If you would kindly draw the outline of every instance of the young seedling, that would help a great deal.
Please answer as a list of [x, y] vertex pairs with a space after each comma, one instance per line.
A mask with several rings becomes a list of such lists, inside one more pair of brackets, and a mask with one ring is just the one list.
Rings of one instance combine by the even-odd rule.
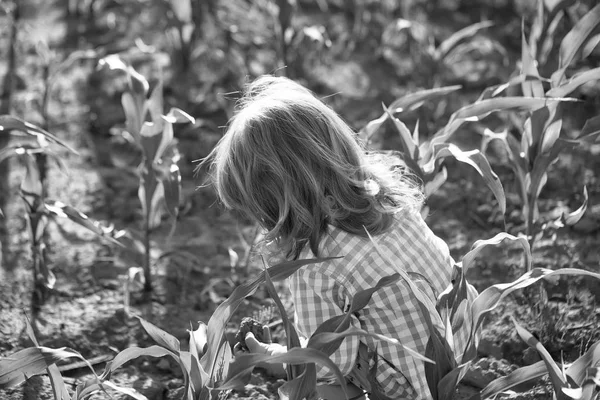
[[523, 383], [536, 381], [548, 374], [554, 390], [554, 398], [558, 400], [595, 400], [600, 390], [600, 345], [600, 341], [593, 344], [586, 353], [569, 365], [556, 363], [538, 339], [518, 324], [513, 317], [513, 323], [520, 338], [539, 353], [542, 360], [534, 364], [519, 368], [508, 375], [490, 382], [478, 395], [474, 396], [469, 400], [476, 400], [490, 398]]
[[144, 217], [144, 289], [147, 293], [152, 291], [151, 260], [151, 232], [161, 225], [163, 213], [168, 212], [172, 218], [171, 233], [174, 230], [178, 213], [181, 187], [181, 175], [177, 163], [180, 158], [173, 132], [173, 123], [194, 122], [194, 118], [177, 108], [172, 108], [167, 115], [163, 114], [164, 107], [163, 103], [162, 82], [158, 83], [149, 96], [149, 83], [145, 78], [114, 54], [100, 60], [100, 65], [106, 65], [111, 69], [121, 70], [127, 74], [128, 86], [122, 97], [122, 102], [126, 117], [126, 131], [122, 132], [123, 137], [139, 149], [142, 153], [142, 160], [137, 169], [140, 179], [138, 195], [141, 203]]
[[43, 154], [51, 156], [64, 171], [65, 168], [60, 158], [54, 153], [50, 145], [54, 144], [75, 153], [69, 146], [48, 132], [34, 125], [15, 117], [9, 116], [0, 116], [0, 134], [11, 134], [19, 140], [0, 150], [0, 162], [9, 157], [17, 156], [24, 162], [26, 173], [21, 184], [20, 193], [26, 207], [31, 245], [34, 282], [32, 301], [32, 308], [36, 316], [40, 308], [44, 304], [55, 284], [56, 280], [48, 265], [45, 240], [46, 227], [51, 220], [57, 217], [67, 218], [81, 226], [118, 245], [114, 238], [115, 232], [95, 221], [90, 220], [87, 216], [73, 208], [59, 201], [47, 199], [43, 187], [43, 181], [36, 160], [35, 155]]

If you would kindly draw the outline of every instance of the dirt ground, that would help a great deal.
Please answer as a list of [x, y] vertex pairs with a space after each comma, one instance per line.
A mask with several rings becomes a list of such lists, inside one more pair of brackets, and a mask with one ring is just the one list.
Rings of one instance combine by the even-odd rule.
[[[208, 320], [216, 305], [230, 294], [234, 287], [261, 268], [256, 257], [232, 270], [229, 248], [243, 256], [255, 227], [222, 209], [209, 188], [199, 188], [203, 175], [194, 176], [194, 161], [206, 155], [221, 136], [236, 95], [244, 76], [272, 72], [276, 55], [268, 43], [273, 40], [271, 19], [238, 0], [220, 6], [218, 23], [205, 23], [205, 38], [192, 58], [190, 71], [181, 74], [172, 60], [173, 45], [166, 34], [164, 16], [154, 7], [133, 5], [139, 2], [103, 2], [93, 19], [65, 17], [63, 1], [24, 0], [18, 51], [17, 87], [11, 113], [34, 123], [41, 123], [39, 109], [43, 70], [34, 44], [46, 39], [60, 61], [76, 48], [102, 49], [103, 54], [121, 52], [147, 78], [164, 80], [166, 103], [183, 109], [198, 119], [195, 125], [175, 127], [182, 154], [183, 193], [177, 229], [171, 238], [164, 227], [153, 233], [155, 292], [151, 302], [144, 301], [139, 290], [131, 292], [131, 311], [178, 337], [186, 348], [190, 324]], [[68, 168], [66, 175], [53, 164], [49, 171], [49, 197], [66, 202], [92, 217], [122, 229], [141, 230], [141, 213], [137, 192], [138, 178], [117, 166], [133, 155], [109, 132], [125, 122], [120, 100], [125, 81], [119, 73], [98, 68], [95, 60], [79, 61], [58, 72], [50, 93], [49, 130], [74, 147], [80, 154], [59, 153]], [[67, 220], [51, 224], [47, 237], [50, 262], [57, 279], [56, 290], [37, 318], [38, 340], [46, 347], [66, 346], [99, 363], [94, 366], [101, 372], [108, 357], [129, 346], [153, 344], [135, 319], [124, 313], [124, 282], [130, 263], [115, 248]], [[600, 337], [600, 284], [581, 279], [565, 279], [547, 286], [547, 307], [539, 307], [538, 290], [527, 290], [511, 296], [483, 325], [479, 359], [461, 384], [459, 398], [467, 398], [497, 377], [539, 360], [517, 336], [509, 318], [513, 315], [541, 340], [556, 360], [572, 361]], [[381, 53], [373, 57], [374, 40], [381, 32], [369, 30], [381, 22], [374, 17], [352, 51], [339, 44], [352, 27], [342, 10], [335, 9], [327, 16], [306, 5], [296, 18], [296, 24], [330, 24], [333, 47], [322, 58], [304, 60], [309, 66], [304, 82], [323, 96], [357, 130], [380, 113], [380, 102], [389, 103], [395, 96], [424, 86], [416, 60], [401, 75]], [[556, 217], [566, 208], [578, 208], [584, 184], [589, 191], [589, 210], [579, 224], [539, 240], [534, 251], [534, 266], [556, 269], [570, 266], [600, 272], [600, 208], [600, 147], [596, 145], [561, 155], [541, 195], [540, 208], [543, 218]], [[420, 118], [425, 131], [442, 125], [449, 112], [474, 99], [484, 87], [504, 81], [515, 67], [520, 45], [520, 18], [528, 12], [525, 1], [485, 1], [486, 6], [464, 0], [446, 3], [454, 18], [447, 18], [448, 8], [428, 14], [429, 25], [439, 38], [485, 16], [499, 22], [489, 33], [504, 45], [508, 53], [482, 73], [475, 58], [465, 66], [478, 73], [476, 80], [449, 72], [441, 78], [444, 84], [463, 83], [463, 90], [407, 119]], [[15, 160], [10, 161], [10, 199], [4, 209], [7, 236], [2, 243], [3, 257], [0, 272], [0, 357], [31, 345], [25, 331], [25, 313], [29, 313], [32, 283], [31, 258], [26, 220], [18, 189], [25, 169]], [[495, 200], [478, 175], [458, 163], [448, 162], [449, 180], [429, 201], [428, 225], [449, 244], [452, 255], [459, 260], [476, 240], [489, 238], [506, 229]], [[173, 360], [147, 358], [128, 364], [112, 377], [116, 383], [137, 389], [151, 400], [179, 398], [183, 379]], [[506, 246], [486, 252], [467, 277], [480, 291], [494, 283], [509, 282], [524, 273], [520, 250]], [[241, 317], [250, 315], [273, 325], [276, 338], [283, 335], [276, 309], [266, 293], [260, 290], [239, 309], [227, 334], [232, 336]], [[506, 230], [513, 235], [524, 231], [512, 174], [498, 155], [489, 156], [507, 191]], [[230, 393], [230, 399], [274, 399], [282, 382], [256, 373], [247, 388]], [[34, 382], [0, 392], [0, 399], [52, 399], [50, 386], [44, 377], [39, 386]], [[566, 125], [567, 135], [581, 128], [581, 117], [597, 113], [597, 96], [579, 105]], [[543, 380], [523, 393], [505, 395], [513, 399], [551, 399], [549, 381]], [[454, 140], [463, 148], [478, 148], [480, 136], [467, 124]], [[0, 77], [5, 75], [9, 30], [0, 30]], [[83, 367], [62, 371], [68, 382], [74, 385], [89, 376]], [[233, 47], [227, 48], [221, 27], [238, 25]], [[157, 50], [147, 54], [134, 45], [136, 37]], [[394, 146], [394, 138], [384, 131], [380, 137], [386, 146]], [[288, 293], [281, 287], [282, 297], [291, 310]], [[494, 127], [503, 122], [492, 117], [487, 121]], [[3, 16], [0, 26], [8, 26], [8, 16]], [[110, 398], [105, 394], [96, 394], [93, 399]]]

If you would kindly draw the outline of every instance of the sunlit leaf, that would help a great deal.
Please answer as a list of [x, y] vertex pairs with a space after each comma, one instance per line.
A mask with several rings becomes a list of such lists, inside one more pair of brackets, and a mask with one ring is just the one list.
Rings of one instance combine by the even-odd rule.
[[594, 81], [600, 80], [600, 67], [578, 73], [573, 76], [569, 81], [559, 86], [555, 87], [551, 89], [547, 92], [547, 96], [552, 97], [564, 97], [570, 94], [575, 90], [581, 86], [589, 82]]
[[542, 377], [548, 374], [546, 363], [543, 361], [539, 361], [534, 364], [519, 368], [507, 375], [496, 379], [489, 383], [481, 392], [479, 398], [483, 399], [491, 397], [508, 390], [518, 385], [529, 382], [537, 382]]
[[532, 264], [532, 256], [530, 248], [526, 238], [524, 237], [516, 237], [505, 232], [501, 232], [490, 239], [484, 240], [479, 240], [474, 243], [470, 251], [462, 258], [462, 264], [465, 274], [474, 264], [474, 260], [484, 248], [491, 245], [496, 246], [505, 240], [508, 240], [516, 242], [522, 246], [524, 253], [524, 258], [525, 270], [527, 271], [531, 270]]
[[543, 134], [542, 139], [540, 146], [540, 152], [545, 153], [549, 152], [554, 145], [556, 141], [559, 137], [562, 127], [562, 119], [559, 118], [550, 123], [546, 128]]
[[587, 187], [584, 187], [583, 196], [584, 196], [584, 200], [581, 206], [576, 210], [570, 213], [561, 215], [561, 219], [565, 225], [569, 226], [574, 225], [582, 218], [585, 213], [587, 209], [588, 201], [588, 194]]
[[[6, 357], [0, 358], [0, 388], [5, 388], [18, 385], [26, 380], [26, 378], [36, 375], [43, 374], [49, 366], [54, 364], [59, 361], [71, 358], [78, 358], [87, 362], [80, 354], [72, 350], [65, 348], [54, 349], [40, 346], [23, 349]], [[92, 371], [92, 367], [88, 365]]]
[[[521, 73], [522, 75], [539, 76], [539, 74], [534, 56], [531, 52], [531, 50], [523, 32], [522, 35], [522, 42]], [[525, 80], [521, 86], [525, 97], [544, 97], [544, 90], [541, 82], [534, 80], [529, 81]]]
[[188, 23], [192, 22], [192, 9], [191, 0], [169, 0], [172, 9], [176, 17], [180, 22], [184, 23]]
[[553, 270], [542, 268], [535, 268], [510, 283], [505, 283], [493, 285], [482, 291], [473, 302], [472, 307], [473, 320], [471, 332], [471, 337], [463, 358], [463, 361], [471, 357], [474, 350], [473, 341], [473, 337], [480, 327], [486, 315], [496, 308], [505, 297], [516, 290], [522, 289], [528, 287], [542, 279], [560, 276], [585, 276], [600, 279], [600, 274], [580, 269], [564, 268], [557, 270]]
[[554, 86], [558, 86], [562, 82], [566, 70], [573, 60], [575, 56], [588, 39], [589, 36], [600, 22], [600, 4], [597, 5], [582, 17], [568, 33], [563, 39], [560, 46], [559, 63], [558, 70], [552, 75], [552, 79]]
[[495, 24], [491, 21], [484, 21], [477, 23], [473, 24], [454, 33], [440, 44], [436, 50], [436, 59], [441, 60], [445, 57], [462, 41], [475, 35], [479, 31], [486, 28], [493, 26]]
[[228, 378], [225, 381], [218, 389], [223, 390], [239, 387], [238, 377], [250, 371], [257, 365], [262, 363], [275, 364], [285, 363], [297, 365], [298, 364], [315, 363], [326, 367], [334, 373], [344, 393], [346, 393], [346, 386], [345, 379], [338, 367], [331, 361], [327, 355], [317, 350], [310, 348], [293, 348], [284, 353], [275, 355], [251, 353], [238, 355], [230, 366]]
[[75, 154], [79, 154], [78, 152], [52, 134], [41, 128], [35, 125], [13, 116], [7, 115], [0, 115], [0, 135], [15, 130], [26, 133], [33, 136], [37, 136], [40, 135], [52, 143], [59, 145]]
[[423, 191], [426, 198], [430, 197], [434, 193], [446, 182], [447, 178], [447, 170], [445, 166], [442, 166], [439, 172], [433, 174], [433, 179], [426, 179], [425, 182]]
[[553, 385], [555, 393], [560, 393], [562, 388], [567, 387], [567, 382], [560, 369], [554, 361], [549, 353], [539, 341], [530, 333], [520, 325], [518, 323], [512, 316], [511, 318], [513, 323], [520, 338], [528, 344], [532, 348], [538, 352], [545, 364]]
[[195, 124], [195, 118], [178, 108], [171, 108], [168, 114], [163, 116], [164, 120], [170, 123], [188, 123]]
[[453, 400], [455, 397], [456, 391], [458, 384], [462, 379], [467, 372], [470, 365], [470, 361], [455, 368], [443, 377], [437, 384], [438, 400]]
[[59, 201], [51, 200], [45, 200], [45, 208], [52, 214], [63, 218], [67, 218], [103, 238], [118, 246], [123, 246], [119, 241], [113, 238], [111, 234], [112, 230], [113, 229], [103, 226], [100, 222], [92, 220], [86, 215], [72, 207], [65, 204]]
[[454, 86], [450, 86], [419, 91], [405, 95], [397, 99], [387, 107], [384, 106], [384, 113], [378, 118], [369, 122], [360, 132], [360, 137], [367, 140], [373, 136], [381, 126], [388, 118], [387, 109], [390, 113], [394, 114], [414, 109], [418, 106], [426, 101], [451, 93], [460, 89], [461, 85], [456, 85]]
[[393, 116], [389, 111], [385, 111], [388, 113], [388, 117], [392, 120], [400, 137], [402, 147], [406, 156], [405, 159], [419, 160], [419, 152], [418, 143], [414, 143], [411, 133], [404, 123], [398, 119]]
[[591, 346], [586, 352], [586, 353], [573, 362], [566, 370], [566, 374], [573, 379], [574, 382], [581, 385], [585, 378], [587, 369], [600, 363], [600, 340]]
[[177, 338], [140, 317], [136, 316], [142, 325], [144, 329], [152, 338], [157, 344], [171, 351], [176, 353], [180, 351], [180, 343]]
[[506, 212], [506, 200], [503, 188], [500, 180], [496, 174], [493, 171], [487, 159], [479, 150], [463, 151], [453, 144], [444, 144], [434, 149], [434, 160], [439, 160], [451, 156], [455, 158], [456, 160], [469, 165], [475, 169], [484, 180], [486, 184], [492, 191], [496, 199], [503, 214]]
[[283, 384], [278, 390], [280, 400], [309, 399], [316, 398], [317, 394], [315, 391], [316, 383], [317, 385], [316, 366], [314, 363], [308, 363], [301, 375], [294, 379]]
[[106, 367], [104, 374], [102, 375], [102, 379], [110, 378], [110, 375], [116, 370], [128, 362], [143, 356], [155, 357], [155, 358], [159, 357], [170, 356], [177, 360], [177, 355], [173, 352], [163, 347], [156, 345], [143, 348], [133, 346], [125, 349], [118, 353], [112, 361]]
[[199, 327], [195, 330], [188, 330], [190, 338], [189, 343], [190, 353], [195, 356], [199, 359], [203, 355], [206, 350], [208, 344], [207, 341], [207, 325], [199, 320]]

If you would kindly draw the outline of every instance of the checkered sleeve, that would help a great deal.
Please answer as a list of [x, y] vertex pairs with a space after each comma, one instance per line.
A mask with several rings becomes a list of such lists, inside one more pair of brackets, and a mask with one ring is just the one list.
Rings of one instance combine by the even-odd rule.
[[[346, 288], [335, 279], [322, 271], [315, 268], [306, 268], [300, 270], [290, 278], [290, 287], [295, 309], [295, 319], [299, 332], [306, 337], [310, 337], [321, 324], [332, 317], [343, 314], [345, 308], [349, 303]], [[347, 375], [354, 365], [358, 352], [359, 342], [357, 336], [352, 336], [345, 339], [337, 351], [329, 357], [340, 369], [343, 375]], [[334, 374], [327, 368], [317, 366], [317, 378], [321, 380], [328, 380], [334, 378]], [[357, 319], [353, 316], [352, 324], [359, 327]]]

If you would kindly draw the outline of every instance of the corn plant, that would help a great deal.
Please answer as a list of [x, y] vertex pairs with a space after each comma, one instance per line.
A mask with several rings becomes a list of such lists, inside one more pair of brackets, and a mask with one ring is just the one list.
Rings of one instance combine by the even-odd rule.
[[4, 148], [0, 149], [0, 162], [12, 156], [17, 156], [22, 160], [26, 168], [26, 172], [21, 184], [20, 193], [26, 207], [32, 253], [34, 284], [32, 302], [32, 307], [35, 312], [39, 311], [39, 307], [44, 303], [55, 284], [56, 280], [48, 265], [45, 241], [46, 228], [51, 220], [58, 217], [66, 218], [112, 242], [118, 244], [113, 238], [114, 233], [112, 229], [104, 227], [98, 222], [90, 220], [86, 215], [71, 207], [59, 201], [47, 199], [43, 187], [43, 183], [35, 156], [41, 154], [50, 155], [64, 171], [65, 168], [59, 156], [54, 153], [50, 145], [53, 144], [75, 153], [69, 146], [48, 132], [34, 125], [15, 117], [9, 116], [0, 116], [0, 133], [14, 135], [18, 140]]
[[[561, 153], [574, 148], [583, 143], [589, 143], [598, 139], [597, 119], [591, 120], [576, 141], [560, 137], [563, 121], [563, 110], [557, 101], [549, 101], [558, 98], [565, 98], [582, 85], [600, 78], [600, 67], [575, 74], [568, 79], [566, 75], [567, 68], [573, 63], [577, 55], [590, 41], [590, 35], [600, 23], [600, 4], [590, 11], [569, 31], [560, 43], [559, 62], [556, 70], [549, 79], [541, 78], [537, 68], [537, 62], [532, 55], [532, 50], [523, 34], [522, 41], [522, 61], [521, 74], [507, 84], [520, 83], [524, 99], [541, 99], [543, 103], [531, 108], [529, 115], [523, 125], [520, 139], [506, 132], [495, 133], [489, 130], [485, 131], [482, 146], [483, 153], [490, 141], [495, 140], [500, 142], [508, 155], [509, 161], [516, 178], [527, 235], [532, 247], [537, 237], [542, 234], [538, 205], [539, 196], [547, 181], [549, 168], [558, 158]], [[579, 221], [585, 210], [587, 203], [587, 192], [584, 188], [584, 206], [561, 219], [563, 224], [573, 224]], [[494, 99], [494, 95], [505, 88], [505, 85], [492, 91], [486, 91], [480, 101], [489, 101]], [[549, 84], [549, 89], [544, 89], [544, 83]]]
[[179, 208], [181, 177], [177, 163], [180, 158], [173, 132], [173, 124], [181, 122], [194, 122], [194, 118], [177, 108], [172, 108], [167, 115], [163, 114], [163, 103], [162, 82], [158, 83], [149, 96], [149, 83], [145, 78], [115, 55], [101, 59], [100, 65], [106, 65], [111, 69], [124, 71], [127, 75], [128, 86], [121, 98], [126, 117], [126, 130], [121, 132], [123, 137], [142, 152], [142, 161], [137, 167], [137, 173], [140, 178], [138, 196], [141, 202], [144, 219], [144, 288], [146, 292], [152, 291], [150, 241], [152, 231], [161, 225], [162, 217], [166, 211], [172, 218], [171, 233], [174, 229]]
[[452, 34], [436, 46], [434, 36], [423, 26], [416, 22], [400, 18], [387, 27], [383, 34], [383, 43], [390, 42], [391, 48], [384, 47], [384, 56], [391, 61], [393, 65], [401, 69], [405, 62], [406, 56], [393, 47], [396, 42], [404, 43], [406, 39], [397, 40], [396, 35], [407, 36], [410, 40], [414, 40], [418, 47], [417, 54], [412, 54], [413, 61], [427, 67], [427, 85], [432, 88], [440, 85], [444, 72], [448, 70], [459, 60], [469, 53], [476, 51], [493, 51], [498, 53], [506, 59], [506, 50], [497, 42], [492, 40], [482, 41], [474, 37], [481, 31], [495, 25], [490, 21], [484, 21], [470, 25]]
[[[268, 272], [273, 271], [274, 267], [263, 272], [267, 290], [279, 309], [286, 335], [287, 353], [275, 356], [262, 354], [244, 354], [238, 355], [230, 367], [227, 378], [220, 388], [225, 389], [230, 389], [242, 386], [248, 383], [252, 369], [259, 364], [264, 363], [272, 364], [287, 363], [286, 371], [287, 381], [279, 390], [280, 398], [295, 400], [317, 398], [317, 375], [316, 364], [329, 368], [337, 378], [344, 392], [347, 390], [345, 380], [339, 369], [329, 358], [339, 347], [345, 338], [351, 336], [368, 336], [401, 346], [414, 357], [425, 362], [432, 362], [412, 349], [404, 346], [395, 339], [351, 326], [351, 316], [355, 313], [366, 307], [374, 293], [381, 288], [393, 284], [401, 277], [397, 274], [382, 278], [374, 287], [357, 292], [351, 301], [350, 308], [344, 314], [331, 318], [320, 325], [303, 346], [296, 328], [287, 316], [287, 312], [278, 295]], [[364, 389], [370, 393], [375, 387], [372, 380]], [[287, 270], [286, 275], [298, 269], [296, 264]], [[374, 375], [369, 377], [374, 380]]]
[[[85, 400], [95, 393], [102, 391], [113, 390], [131, 397], [137, 400], [149, 400], [134, 389], [121, 387], [108, 380], [104, 376], [98, 376], [90, 363], [77, 351], [63, 347], [57, 349], [41, 346], [36, 337], [32, 325], [26, 316], [26, 331], [34, 346], [23, 349], [5, 358], [0, 357], [0, 388], [8, 388], [20, 385], [29, 379], [37, 375], [48, 374], [55, 400]], [[77, 358], [83, 361], [92, 373], [93, 378], [77, 385], [74, 393], [70, 392], [58, 368], [56, 363], [71, 358]]]
[[519, 368], [508, 375], [490, 382], [478, 395], [474, 396], [469, 400], [478, 400], [493, 397], [520, 384], [537, 380], [548, 374], [554, 390], [554, 400], [568, 400], [572, 399], [583, 400], [595, 400], [600, 390], [600, 341], [593, 344], [586, 353], [569, 365], [556, 363], [538, 339], [525, 329], [513, 318], [513, 323], [520, 338], [539, 353], [542, 360], [531, 365]]
[[391, 152], [399, 155], [410, 171], [421, 180], [426, 198], [434, 193], [447, 180], [447, 171], [442, 161], [448, 157], [453, 157], [458, 161], [472, 166], [484, 180], [494, 195], [504, 215], [506, 208], [506, 201], [502, 185], [498, 177], [493, 171], [486, 157], [478, 150], [463, 151], [453, 144], [448, 142], [456, 131], [466, 122], [479, 120], [494, 112], [509, 109], [534, 109], [548, 103], [554, 103], [565, 99], [556, 99], [513, 97], [503, 97], [482, 99], [472, 104], [463, 107], [453, 113], [445, 126], [441, 128], [427, 140], [421, 140], [418, 123], [412, 133], [401, 120], [394, 115], [418, 108], [427, 100], [456, 91], [460, 86], [445, 87], [421, 91], [406, 95], [396, 100], [389, 106], [384, 108], [384, 114], [366, 125], [358, 135], [362, 138], [369, 141], [387, 119], [392, 120], [400, 138], [401, 148], [400, 152]]
[[[417, 300], [420, 307], [420, 311], [430, 331], [430, 337], [424, 356], [434, 363], [425, 363], [425, 374], [433, 400], [451, 400], [455, 398], [457, 385], [464, 376], [472, 362], [477, 356], [478, 337], [483, 321], [501, 302], [508, 295], [516, 290], [525, 288], [541, 280], [561, 276], [586, 276], [600, 280], [600, 274], [583, 270], [566, 268], [555, 271], [543, 268], [532, 269], [532, 255], [526, 238], [513, 236], [506, 233], [500, 233], [491, 239], [477, 241], [461, 261], [454, 266], [453, 283], [439, 296], [435, 305], [414, 283], [407, 273], [400, 270], [400, 274]], [[521, 245], [524, 251], [525, 268], [528, 272], [512, 282], [493, 285], [477, 295], [468, 284], [465, 277], [468, 269], [474, 265], [474, 261], [484, 248], [501, 243], [504, 239], [514, 241]], [[459, 331], [466, 328], [467, 337], [460, 336]], [[378, 247], [374, 242], [380, 254], [392, 263]], [[443, 327], [441, 333], [435, 326]]]

